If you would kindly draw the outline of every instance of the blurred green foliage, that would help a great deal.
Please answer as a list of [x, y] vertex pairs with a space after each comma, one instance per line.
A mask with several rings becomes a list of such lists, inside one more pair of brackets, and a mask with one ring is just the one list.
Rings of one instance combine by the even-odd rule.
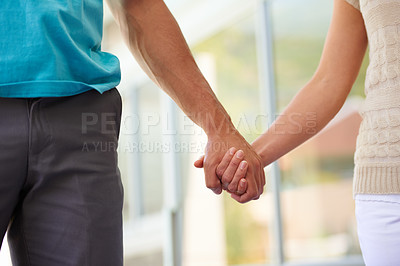
[[[219, 99], [230, 115], [234, 123], [247, 141], [252, 142], [265, 128], [259, 127], [255, 129], [255, 118], [260, 112], [260, 108], [258, 70], [258, 63], [257, 61], [254, 17], [251, 16], [226, 29], [192, 48], [195, 56], [203, 53], [212, 54], [215, 60], [217, 75], [215, 90]], [[256, 222], [245, 205], [236, 204], [225, 192], [224, 203], [228, 265], [232, 265], [250, 263], [265, 263], [268, 249], [266, 246], [269, 241], [267, 229], [267, 225]]]
[[227, 194], [224, 198], [225, 212], [225, 221], [227, 245], [228, 265], [234, 265], [256, 263], [260, 264], [265, 263], [269, 244], [269, 233], [266, 225], [255, 221], [248, 209], [244, 208], [244, 205], [233, 202], [231, 198]]
[[[254, 17], [249, 17], [226, 29], [212, 37], [197, 45], [192, 49], [195, 56], [204, 53], [212, 54], [215, 60], [217, 75], [216, 93], [219, 99], [230, 115], [235, 125], [238, 126], [239, 122], [245, 117], [247, 121], [242, 121], [242, 126], [237, 127], [247, 141], [252, 142], [265, 128], [259, 127], [255, 130], [255, 118], [260, 112], [259, 86], [255, 35], [254, 28]], [[249, 125], [251, 130], [246, 130], [245, 124]]]
[[[276, 79], [276, 85], [278, 105], [278, 109], [281, 110], [288, 104], [293, 97], [310, 79], [318, 66], [323, 49], [324, 43], [324, 38], [320, 38], [300, 37], [297, 36], [293, 37], [285, 37], [274, 40], [274, 48]], [[364, 83], [366, 70], [369, 60], [366, 54], [359, 75], [350, 93], [350, 96], [364, 96]]]

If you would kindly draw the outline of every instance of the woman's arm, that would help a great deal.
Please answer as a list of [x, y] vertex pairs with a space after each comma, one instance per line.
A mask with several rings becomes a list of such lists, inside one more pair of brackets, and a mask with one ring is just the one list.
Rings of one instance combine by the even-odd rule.
[[[368, 43], [366, 31], [361, 13], [344, 0], [335, 0], [332, 20], [326, 40], [319, 66], [311, 80], [300, 90], [283, 112], [265, 133], [255, 140], [252, 144], [257, 153], [261, 156], [263, 165], [266, 166], [278, 159], [316, 134], [336, 115], [343, 105], [358, 74]], [[229, 191], [236, 191], [240, 178], [231, 174], [231, 181], [228, 187]], [[310, 114], [315, 118], [312, 127], [307, 124]], [[223, 170], [228, 163], [223, 161], [218, 168]], [[201, 166], [199, 161], [194, 165]]]
[[[367, 47], [368, 41], [363, 19], [361, 13], [344, 0], [335, 0], [332, 20], [323, 51], [320, 63], [313, 77], [299, 92], [278, 118], [264, 134], [254, 141], [252, 145], [262, 158], [264, 166], [268, 165], [304, 142], [324, 128], [331, 119], [336, 115], [343, 105], [349, 93], [358, 74]], [[310, 114], [314, 115], [316, 120], [312, 128], [307, 123]], [[292, 123], [294, 119], [297, 123]]]

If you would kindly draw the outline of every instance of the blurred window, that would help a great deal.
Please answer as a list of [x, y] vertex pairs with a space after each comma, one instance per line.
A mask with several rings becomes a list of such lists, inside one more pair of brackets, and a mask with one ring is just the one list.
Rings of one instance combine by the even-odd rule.
[[[345, 105], [337, 116], [322, 132], [312, 139], [279, 160], [279, 164], [281, 171], [281, 195], [284, 235], [284, 252], [288, 260], [322, 259], [339, 257], [360, 254], [356, 233], [356, 226], [354, 216], [354, 203], [352, 197], [353, 156], [355, 149], [356, 138], [361, 120], [358, 110], [363, 92], [363, 83], [367, 62], [364, 62], [360, 75]], [[326, 0], [308, 0], [304, 1], [288, 0], [273, 1], [274, 58], [275, 62], [277, 101], [278, 111], [283, 110], [296, 93], [312, 76], [319, 62], [330, 21], [333, 2]], [[315, 119], [316, 114], [310, 114], [310, 123]]]
[[[249, 142], [253, 141], [265, 128], [266, 116], [261, 115], [260, 94], [258, 79], [255, 26], [255, 15], [251, 14], [193, 47], [194, 54], [207, 53], [214, 57], [215, 65], [216, 82], [215, 86], [218, 97], [230, 115], [234, 124]], [[228, 265], [233, 265], [257, 263], [264, 263], [269, 260], [269, 236], [267, 220], [262, 217], [263, 211], [257, 212], [254, 204], [238, 205], [225, 193], [224, 207], [225, 211], [225, 225]], [[258, 205], [258, 207], [264, 208], [265, 206]]]
[[[307, 143], [280, 159], [279, 164], [281, 172], [281, 209], [283, 220], [284, 247], [285, 261], [318, 261], [337, 259], [360, 261], [360, 251], [356, 233], [352, 195], [353, 157], [360, 119], [358, 111], [363, 95], [363, 84], [368, 61], [366, 58], [359, 76], [343, 109], [327, 128]], [[249, 142], [253, 141], [265, 128], [266, 116], [261, 112], [258, 70], [258, 62], [256, 44], [257, 23], [254, 10], [252, 15], [238, 21], [192, 47], [195, 53], [209, 53], [215, 58], [217, 95], [230, 114], [234, 123]], [[327, 0], [277, 0], [272, 2], [272, 10], [274, 57], [278, 115], [298, 91], [312, 76], [319, 62], [330, 21], [332, 9], [332, 2]], [[225, 215], [227, 255], [229, 265], [265, 263], [273, 260], [274, 244], [274, 236], [271, 228], [274, 222], [270, 196], [268, 192], [260, 201], [242, 206], [235, 204], [228, 196], [225, 201]]]
[[[223, 203], [226, 257], [226, 264], [214, 265], [257, 265], [276, 262], [274, 257], [277, 251], [277, 240], [273, 228], [277, 226], [283, 228], [283, 251], [286, 262], [300, 262], [304, 265], [317, 261], [317, 265], [330, 265], [331, 260], [340, 261], [342, 265], [362, 265], [355, 227], [352, 188], [353, 155], [360, 118], [357, 111], [363, 94], [363, 85], [367, 59], [343, 109], [332, 122], [316, 137], [279, 160], [281, 179], [281, 204], [278, 209], [282, 214], [282, 224], [276, 224], [272, 194], [269, 190], [260, 200], [241, 206], [225, 195]], [[252, 143], [267, 127], [267, 115], [263, 113], [258, 65], [262, 59], [257, 52], [259, 24], [256, 1], [233, 0], [218, 2], [207, 0], [171, 0], [167, 2], [180, 23], [197, 59], [206, 59], [209, 63], [199, 64], [204, 73], [211, 73], [213, 86], [219, 98], [230, 114], [234, 123], [247, 140]], [[120, 86], [124, 101], [124, 125], [127, 131], [121, 130], [120, 145], [120, 168], [125, 187], [125, 199], [124, 214], [126, 231], [135, 231], [134, 237], [127, 236], [126, 250], [143, 249], [143, 253], [126, 259], [126, 265], [159, 265], [162, 260], [162, 235], [166, 227], [161, 214], [165, 204], [163, 177], [168, 170], [163, 165], [163, 144], [166, 138], [162, 124], [164, 114], [168, 112], [160, 103], [160, 92], [150, 81], [139, 78]], [[329, 25], [332, 9], [332, 0], [271, 0], [275, 74], [278, 115], [296, 93], [312, 76], [318, 64]], [[189, 179], [195, 173], [191, 165], [194, 151], [181, 146], [203, 141], [197, 134], [186, 134], [177, 129], [180, 147], [178, 153], [181, 162], [173, 167], [183, 176], [183, 194], [186, 199], [184, 213], [190, 213], [193, 206], [200, 208], [203, 200], [197, 201], [193, 199], [191, 184], [199, 191], [198, 184]], [[105, 33], [110, 36], [106, 42], [113, 46], [113, 40], [117, 39], [115, 27], [108, 25]], [[144, 76], [135, 68], [123, 71], [124, 76]], [[120, 58], [123, 69], [127, 68], [127, 53], [121, 53]], [[186, 239], [189, 235], [182, 235], [187, 243], [196, 241]], [[182, 129], [182, 122], [182, 118], [177, 126]], [[201, 254], [211, 258], [214, 254]], [[211, 191], [206, 197], [212, 197]], [[129, 242], [136, 242], [132, 247]]]

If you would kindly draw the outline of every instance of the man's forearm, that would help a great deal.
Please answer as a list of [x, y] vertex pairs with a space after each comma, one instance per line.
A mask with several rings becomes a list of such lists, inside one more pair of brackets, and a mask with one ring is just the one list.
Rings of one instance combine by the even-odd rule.
[[[202, 127], [209, 137], [205, 152], [204, 166], [206, 186], [218, 195], [222, 192], [221, 178], [217, 176], [216, 169], [228, 148], [234, 146], [244, 151], [244, 159], [248, 162], [247, 179], [247, 188], [245, 193], [235, 199], [239, 202], [244, 203], [258, 198], [262, 194], [265, 183], [265, 178], [260, 158], [234, 127], [229, 116], [218, 100], [197, 66], [193, 57], [176, 21], [162, 0], [108, 0], [111, 8], [119, 24], [131, 51], [141, 66], [153, 81], [163, 89], [195, 123]], [[231, 182], [232, 191], [237, 191], [237, 183]]]
[[113, 8], [117, 13], [117, 19], [131, 51], [141, 66], [151, 79], [163, 89], [195, 123], [202, 127], [209, 136], [215, 133], [222, 134], [236, 132], [229, 116], [221, 105], [200, 71], [179, 28], [177, 23], [163, 1], [159, 0], [138, 0], [134, 1], [130, 0], [119, 8]]

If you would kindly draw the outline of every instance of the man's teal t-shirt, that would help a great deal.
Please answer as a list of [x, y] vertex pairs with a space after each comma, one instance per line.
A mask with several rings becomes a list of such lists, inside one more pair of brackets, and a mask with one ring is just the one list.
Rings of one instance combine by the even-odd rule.
[[103, 25], [103, 0], [1, 0], [0, 7], [0, 97], [54, 97], [75, 95], [91, 89], [97, 89], [100, 93], [119, 85], [121, 73], [118, 60], [114, 55], [101, 51], [101, 45]]

